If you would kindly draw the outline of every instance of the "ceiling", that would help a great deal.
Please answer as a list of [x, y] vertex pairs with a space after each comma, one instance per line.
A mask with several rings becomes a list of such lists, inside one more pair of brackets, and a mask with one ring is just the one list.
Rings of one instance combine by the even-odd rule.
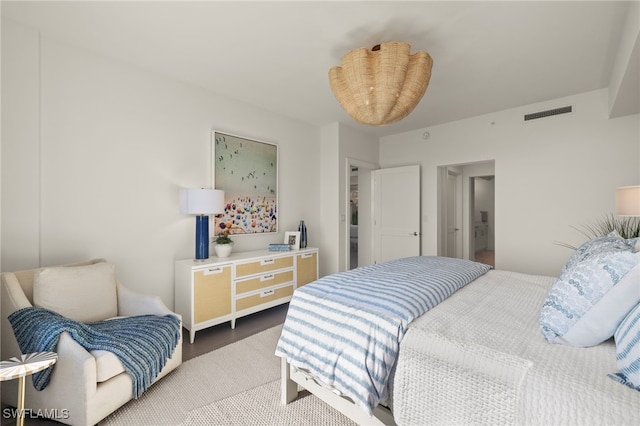
[[[514, 107], [607, 87], [629, 6], [628, 2], [593, 1], [539, 2], [439, 1], [402, 2], [396, 1], [300, 1], [270, 2], [222, 1], [62, 2], [2, 1], [2, 15], [40, 30], [42, 36], [94, 51], [144, 69], [205, 88], [224, 96], [315, 125], [342, 122], [377, 136], [399, 133]], [[328, 68], [339, 65], [341, 56], [351, 49], [372, 46], [385, 41], [404, 41], [412, 44], [412, 51], [427, 50], [434, 60], [431, 80], [425, 96], [410, 116], [389, 126], [374, 127], [357, 124], [339, 106], [328, 84]]]

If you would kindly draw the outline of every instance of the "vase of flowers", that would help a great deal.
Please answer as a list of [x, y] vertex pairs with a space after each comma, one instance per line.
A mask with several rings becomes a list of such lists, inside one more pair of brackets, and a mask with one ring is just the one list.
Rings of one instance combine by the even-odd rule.
[[223, 258], [228, 257], [231, 253], [233, 245], [233, 240], [229, 236], [227, 232], [216, 237], [214, 241], [215, 245], [214, 248], [216, 253], [218, 257]]

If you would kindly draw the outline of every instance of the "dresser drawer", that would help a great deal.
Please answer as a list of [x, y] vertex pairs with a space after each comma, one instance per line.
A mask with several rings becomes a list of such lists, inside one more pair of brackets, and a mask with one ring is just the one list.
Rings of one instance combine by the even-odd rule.
[[231, 314], [231, 266], [226, 266], [222, 267], [213, 267], [193, 272], [194, 288], [193, 313], [195, 323], [203, 322], [227, 315]]
[[282, 272], [265, 274], [254, 278], [236, 282], [236, 294], [241, 294], [259, 290], [262, 289], [289, 282], [293, 282], [293, 276], [294, 278], [293, 270], [292, 270]]
[[236, 278], [239, 278], [280, 269], [288, 268], [292, 268], [294, 262], [293, 256], [265, 258], [258, 261], [238, 264], [236, 264]]
[[258, 294], [251, 296], [240, 298], [236, 300], [236, 311], [239, 311], [257, 306], [276, 300], [283, 298], [292, 296], [294, 289], [293, 284], [288, 286], [282, 287], [276, 289], [266, 290]]
[[297, 255], [297, 288], [317, 280], [318, 276], [318, 261], [317, 252], [306, 253]]

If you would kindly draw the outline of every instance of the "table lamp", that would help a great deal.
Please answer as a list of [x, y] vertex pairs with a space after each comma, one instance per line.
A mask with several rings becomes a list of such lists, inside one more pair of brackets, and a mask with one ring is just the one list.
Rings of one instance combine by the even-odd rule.
[[196, 215], [195, 259], [197, 261], [206, 261], [209, 257], [209, 219], [208, 215], [222, 213], [224, 212], [224, 191], [213, 189], [182, 189], [180, 192], [180, 213]]
[[[616, 215], [628, 217], [640, 217], [640, 185], [636, 185], [634, 186], [630, 186], [620, 187], [616, 189], [615, 200]], [[640, 238], [635, 245], [635, 251], [640, 251]], [[637, 227], [637, 222], [635, 222], [635, 226]]]
[[640, 216], [640, 185], [633, 186], [620, 187], [616, 189], [615, 199], [616, 205], [616, 214], [620, 216]]

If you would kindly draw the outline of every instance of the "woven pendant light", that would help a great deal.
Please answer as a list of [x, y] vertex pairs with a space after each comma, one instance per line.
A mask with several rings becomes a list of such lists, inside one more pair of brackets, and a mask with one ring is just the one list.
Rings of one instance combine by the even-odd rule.
[[399, 121], [412, 112], [424, 94], [429, 83], [433, 61], [428, 52], [420, 51], [410, 55], [410, 44], [401, 42], [388, 42], [374, 47], [371, 51], [365, 48], [358, 48], [347, 53], [341, 58], [341, 67], [334, 67], [329, 70], [329, 79], [332, 90], [338, 101], [350, 116], [359, 123], [376, 126], [388, 124]]

